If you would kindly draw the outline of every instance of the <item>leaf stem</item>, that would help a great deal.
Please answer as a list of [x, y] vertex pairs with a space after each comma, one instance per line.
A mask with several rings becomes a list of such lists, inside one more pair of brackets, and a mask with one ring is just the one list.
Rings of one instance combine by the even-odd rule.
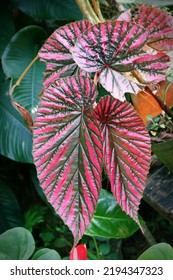
[[100, 8], [100, 4], [99, 0], [92, 0], [92, 4], [95, 11], [100, 20], [100, 22], [104, 22], [105, 20], [103, 16]]
[[12, 99], [12, 95], [15, 88], [20, 85], [20, 84], [24, 77], [27, 73], [31, 67], [32, 67], [35, 62], [39, 57], [38, 54], [29, 64], [25, 69], [16, 82], [12, 87], [9, 94], [10, 94], [10, 98]]
[[147, 223], [144, 223], [139, 225], [142, 232], [144, 236], [150, 245], [153, 245], [157, 243], [155, 239], [148, 228], [146, 224]]
[[98, 260], [100, 260], [100, 255], [98, 247], [96, 240], [94, 236], [92, 236], [96, 250]]
[[92, 7], [89, 1], [90, 0], [86, 0], [80, 1], [82, 0], [76, 0], [76, 2], [81, 11], [86, 19], [87, 19], [93, 24], [99, 23], [100, 21], [98, 17]]
[[169, 88], [171, 84], [171, 82], [168, 82], [164, 89], [162, 96], [162, 101], [163, 99], [164, 104], [166, 104], [166, 95]]

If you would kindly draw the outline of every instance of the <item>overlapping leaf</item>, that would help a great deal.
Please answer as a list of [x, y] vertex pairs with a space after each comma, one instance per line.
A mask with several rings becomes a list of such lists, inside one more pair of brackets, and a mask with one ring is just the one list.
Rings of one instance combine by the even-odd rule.
[[[97, 24], [88, 29], [76, 42], [73, 52], [73, 58], [80, 68], [89, 72], [97, 72], [98, 78], [101, 83], [108, 91], [111, 83], [112, 95], [121, 100], [125, 100], [124, 95], [123, 97], [121, 91], [127, 92], [131, 87], [131, 93], [132, 91], [133, 85], [129, 84], [131, 82], [122, 83], [122, 78], [115, 73], [123, 73], [140, 70], [140, 74], [143, 82], [151, 82], [153, 79], [146, 81], [145, 77], [150, 78], [150, 74], [154, 72], [157, 60], [161, 63], [157, 63], [157, 72], [160, 76], [160, 79], [164, 80], [166, 71], [168, 67], [169, 58], [165, 55], [161, 56], [156, 55], [152, 55], [152, 57], [145, 52], [144, 47], [148, 40], [148, 32], [137, 24], [121, 21], [106, 21], [106, 22]], [[140, 65], [141, 59], [145, 60], [145, 64]], [[120, 85], [117, 87], [119, 80], [120, 78]], [[154, 76], [157, 80], [157, 75]], [[123, 83], [123, 89], [121, 87]]]
[[34, 146], [33, 153], [38, 176], [42, 187], [48, 199], [56, 211], [71, 230], [74, 236], [74, 243], [76, 244], [83, 234], [90, 222], [95, 209], [101, 185], [102, 144], [100, 131], [98, 128], [98, 123], [92, 112], [91, 108], [97, 94], [96, 88], [93, 82], [87, 77], [68, 77], [59, 80], [46, 89], [39, 106], [34, 128]]
[[168, 51], [173, 49], [173, 16], [169, 13], [166, 11], [159, 8], [154, 7], [146, 5], [140, 5], [138, 6], [128, 10], [119, 16], [118, 20], [131, 21], [133, 20], [136, 23], [141, 26], [142, 26], [149, 32], [148, 45], [160, 51]]
[[39, 53], [41, 60], [46, 62], [46, 66], [45, 79], [44, 83], [45, 87], [59, 78], [70, 76], [76, 72], [78, 68], [72, 57], [72, 50], [77, 39], [83, 32], [91, 26], [90, 22], [86, 20], [77, 22], [71, 23], [62, 27], [58, 29], [50, 36], [41, 49]]
[[102, 134], [103, 144], [103, 155], [104, 165], [110, 181], [112, 191], [117, 201], [125, 212], [138, 222], [138, 218], [137, 214], [140, 201], [145, 185], [146, 178], [150, 164], [150, 143], [148, 134], [141, 120], [132, 106], [128, 103], [117, 100], [109, 96], [104, 96], [95, 109], [95, 116], [99, 121]]
[[127, 215], [125, 213], [117, 203], [113, 195], [105, 190], [103, 189], [102, 188], [97, 205], [96, 210], [90, 224], [85, 233], [87, 235], [93, 236], [97, 236], [109, 238], [116, 238], [120, 239], [129, 237], [130, 236], [136, 232], [139, 228], [139, 226], [135, 223], [136, 222]]
[[[46, 39], [46, 34], [44, 30], [37, 26], [27, 26], [18, 31], [12, 38], [6, 48], [3, 54], [2, 59], [2, 63], [3, 69], [7, 77], [12, 78], [12, 85], [14, 85], [22, 74], [26, 68], [36, 56], [40, 47], [42, 41]], [[43, 76], [42, 72], [44, 71], [45, 65], [38, 60], [37, 60], [32, 67], [31, 67], [22, 80], [19, 87], [16, 87], [13, 93], [13, 99], [26, 109], [27, 109], [32, 116], [34, 118], [38, 103], [38, 97], [42, 88]]]

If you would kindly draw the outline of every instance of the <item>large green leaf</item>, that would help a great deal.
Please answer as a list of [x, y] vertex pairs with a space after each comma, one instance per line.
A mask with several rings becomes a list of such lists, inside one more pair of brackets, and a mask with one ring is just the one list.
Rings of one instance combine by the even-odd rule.
[[15, 28], [14, 23], [12, 17], [10, 13], [6, 8], [2, 6], [2, 2], [0, 5], [0, 38], [0, 57], [1, 59], [4, 50], [6, 46], [15, 32]]
[[[37, 26], [29, 26], [22, 29], [15, 34], [7, 46], [3, 54], [2, 59], [2, 65], [6, 76], [12, 79], [12, 84], [14, 84], [21, 75], [26, 68], [36, 56], [41, 45], [43, 40], [46, 38], [46, 34], [44, 30]], [[20, 84], [20, 86], [16, 87], [13, 93], [13, 99], [29, 111], [33, 117], [37, 109], [38, 97], [42, 88], [43, 76], [43, 72], [45, 69], [45, 65], [38, 60], [37, 60], [29, 70], [24, 78]]]
[[34, 17], [34, 18], [47, 20], [51, 19], [62, 20], [79, 20], [83, 18], [82, 14], [74, 0], [24, 0], [26, 1], [20, 0], [12, 0], [17, 7], [30, 16]]
[[2, 83], [0, 86], [0, 125], [1, 129], [0, 134], [0, 154], [1, 154], [13, 160], [20, 162], [24, 162], [31, 163], [33, 162], [32, 153], [32, 135], [25, 123], [22, 117], [18, 112], [13, 106], [10, 101], [8, 94], [9, 83]]
[[18, 202], [15, 196], [9, 187], [6, 182], [1, 179], [0, 180], [0, 225], [0, 231], [1, 233], [11, 228], [19, 226], [23, 226], [23, 220], [19, 206]]
[[154, 245], [149, 248], [139, 256], [138, 260], [173, 260], [173, 250], [172, 248], [169, 244], [165, 243], [162, 242]]
[[97, 205], [96, 210], [93, 217], [90, 225], [84, 234], [92, 236], [97, 236], [109, 238], [126, 238], [130, 236], [134, 233], [139, 229], [138, 225], [127, 215], [123, 212], [121, 208], [117, 203], [115, 199], [112, 194], [103, 189], [102, 188], [101, 192]]
[[35, 249], [35, 242], [30, 232], [24, 228], [20, 227], [16, 227], [7, 231], [0, 235], [0, 260], [27, 260], [33, 253]]

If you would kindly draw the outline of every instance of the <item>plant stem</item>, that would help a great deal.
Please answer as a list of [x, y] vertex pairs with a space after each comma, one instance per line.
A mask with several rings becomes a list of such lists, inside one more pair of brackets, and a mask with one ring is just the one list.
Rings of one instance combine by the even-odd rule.
[[163, 99], [164, 104], [166, 104], [166, 95], [169, 88], [171, 84], [171, 81], [170, 83], [169, 81], [164, 89], [162, 96], [162, 101]]
[[96, 240], [94, 236], [92, 236], [96, 250], [98, 260], [100, 260], [100, 255], [99, 251]]
[[10, 94], [10, 98], [12, 99], [12, 95], [15, 88], [20, 85], [20, 84], [24, 77], [27, 73], [31, 67], [32, 67], [35, 62], [39, 57], [38, 54], [30, 63], [25, 69], [14, 85], [12, 87], [9, 94]]
[[98, 17], [92, 7], [89, 1], [90, 0], [86, 0], [80, 1], [82, 0], [76, 0], [76, 2], [81, 11], [86, 19], [87, 19], [93, 24], [99, 23], [100, 21]]
[[104, 22], [105, 20], [103, 17], [100, 7], [100, 4], [99, 0], [92, 0], [92, 4], [95, 11], [100, 20], [100, 22]]
[[155, 239], [149, 230], [146, 224], [147, 223], [144, 223], [139, 225], [142, 232], [144, 236], [150, 245], [153, 245], [157, 243]]

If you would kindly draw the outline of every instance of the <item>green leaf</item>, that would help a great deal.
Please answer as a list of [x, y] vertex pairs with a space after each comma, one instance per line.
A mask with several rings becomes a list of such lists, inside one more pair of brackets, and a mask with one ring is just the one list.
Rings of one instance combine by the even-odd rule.
[[159, 243], [154, 245], [149, 248], [139, 256], [138, 260], [173, 260], [173, 250], [171, 246], [169, 244], [165, 243]]
[[31, 163], [33, 162], [32, 153], [32, 135], [25, 123], [22, 117], [16, 109], [12, 105], [9, 98], [8, 93], [9, 83], [5, 82], [0, 85], [0, 92], [1, 96], [0, 101], [0, 125], [1, 129], [0, 138], [0, 154], [18, 162], [24, 162]]
[[9, 187], [6, 182], [1, 179], [0, 180], [0, 225], [0, 231], [1, 233], [11, 228], [19, 226], [23, 226], [23, 220], [19, 206], [18, 202], [15, 196]]
[[153, 143], [152, 146], [152, 151], [159, 159], [159, 160], [173, 172], [173, 162], [172, 158], [173, 152], [173, 139], [158, 143]]
[[27, 260], [33, 253], [35, 249], [35, 243], [33, 238], [30, 232], [27, 230], [21, 227], [17, 227], [6, 231], [6, 232], [0, 235], [0, 260], [8, 259], [11, 260]]
[[138, 225], [128, 216], [122, 211], [120, 207], [115, 200], [115, 199], [112, 194], [103, 189], [102, 188], [101, 192], [97, 205], [96, 210], [93, 217], [90, 225], [84, 234], [92, 236], [97, 236], [109, 238], [126, 238], [130, 236], [134, 233], [139, 229]]
[[[2, 63], [3, 69], [7, 77], [12, 78], [12, 84], [13, 86], [26, 68], [37, 55], [39, 49], [43, 41], [46, 37], [45, 31], [41, 28], [37, 26], [27, 26], [19, 31], [14, 35], [4, 51], [2, 58]], [[43, 73], [45, 69], [45, 65], [38, 60], [32, 65], [32, 66], [24, 77], [19, 86], [14, 89], [13, 95], [13, 99], [21, 105], [30, 112], [33, 118], [37, 109], [38, 101], [38, 97], [42, 88], [43, 77]]]
[[60, 260], [61, 258], [59, 254], [54, 250], [47, 248], [43, 248], [45, 249], [40, 249], [40, 250], [36, 252], [32, 258], [32, 260]]
[[30, 16], [38, 19], [49, 20], [79, 20], [83, 18], [82, 14], [74, 0], [24, 0], [26, 1], [20, 0], [13, 0], [14, 4], [25, 13]]
[[1, 37], [0, 44], [0, 58], [1, 58], [5, 48], [8, 43], [15, 32], [15, 28], [12, 17], [9, 11], [4, 7], [0, 3], [0, 39]]

